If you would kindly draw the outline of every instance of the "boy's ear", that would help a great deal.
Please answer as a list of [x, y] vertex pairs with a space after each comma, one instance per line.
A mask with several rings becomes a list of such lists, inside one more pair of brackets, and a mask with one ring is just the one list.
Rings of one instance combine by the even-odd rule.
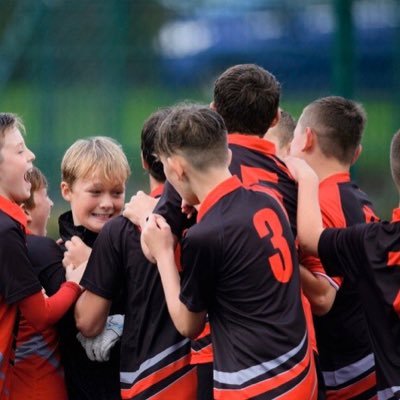
[[211, 110], [216, 111], [217, 111], [215, 105], [214, 101], [212, 101], [209, 106]]
[[71, 196], [71, 189], [69, 185], [69, 184], [64, 181], [62, 181], [60, 185], [61, 193], [62, 197], [68, 202], [70, 202]]
[[226, 165], [230, 165], [232, 160], [232, 152], [230, 148], [228, 148], [228, 164]]
[[142, 168], [146, 171], [150, 170], [149, 169], [149, 166], [147, 162], [144, 160], [143, 156], [143, 152], [141, 152], [141, 160]]
[[181, 157], [175, 155], [167, 158], [167, 162], [171, 171], [175, 174], [178, 179], [178, 180], [182, 180], [183, 177], [185, 173], [184, 169], [183, 160]]
[[269, 129], [277, 125], [281, 117], [281, 110], [279, 107], [274, 118], [271, 123], [269, 128], [267, 129]]
[[351, 163], [351, 165], [355, 164], [355, 163], [358, 159], [362, 152], [362, 148], [363, 149], [361, 144], [359, 144], [356, 149], [353, 156]]
[[26, 216], [27, 222], [28, 224], [32, 222], [32, 216], [30, 212], [25, 206], [26, 205], [22, 204], [21, 207], [23, 210]]
[[304, 145], [302, 150], [305, 151], [309, 151], [313, 149], [315, 147], [316, 143], [316, 136], [315, 134], [310, 127], [306, 127], [305, 132], [305, 136], [306, 134]]

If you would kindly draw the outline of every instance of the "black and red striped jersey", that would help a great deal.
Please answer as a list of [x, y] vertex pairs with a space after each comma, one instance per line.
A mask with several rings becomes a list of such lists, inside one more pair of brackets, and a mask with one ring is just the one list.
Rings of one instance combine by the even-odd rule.
[[0, 399], [11, 399], [10, 389], [11, 379], [11, 366], [14, 361], [14, 344], [15, 339], [14, 335], [17, 325], [17, 303], [21, 300], [35, 293], [40, 292], [41, 286], [35, 274], [28, 258], [25, 233], [26, 225], [26, 216], [20, 207], [16, 204], [0, 195], [0, 325], [1, 329], [0, 342]]
[[316, 376], [300, 294], [300, 284], [295, 243], [287, 218], [277, 200], [266, 194], [246, 189], [237, 177], [233, 176], [213, 189], [200, 206], [196, 224], [189, 229], [182, 241], [182, 274], [180, 298], [190, 311], [197, 312], [208, 310], [214, 353], [214, 398], [219, 399], [245, 398], [266, 399], [313, 399], [316, 394]]
[[232, 174], [238, 176], [244, 185], [250, 187], [262, 186], [260, 188], [268, 188], [268, 193], [276, 197], [282, 204], [288, 216], [294, 236], [296, 236], [297, 193], [297, 186], [290, 173], [283, 161], [276, 156], [275, 145], [271, 142], [256, 136], [252, 136], [234, 133], [228, 134], [228, 143], [232, 153], [232, 160], [229, 169]]
[[363, 311], [366, 317], [368, 329], [375, 357], [378, 392], [378, 399], [400, 399], [400, 240], [400, 208], [394, 211], [392, 222], [379, 222], [371, 224], [360, 224], [344, 229], [326, 228], [320, 238], [318, 248], [319, 255], [328, 273], [344, 276], [356, 289], [359, 295]]
[[[228, 138], [228, 145], [232, 152], [232, 160], [229, 168], [232, 174], [239, 177], [245, 185], [260, 190], [264, 190], [278, 198], [288, 214], [294, 236], [296, 233], [297, 191], [297, 187], [286, 166], [276, 155], [275, 147], [273, 143], [256, 136], [237, 133], [229, 133]], [[172, 185], [166, 182], [164, 191], [154, 212], [163, 216], [170, 226], [173, 233], [179, 238], [184, 230], [193, 225], [194, 219], [189, 220], [181, 211], [181, 198]], [[193, 363], [212, 362], [211, 335], [202, 333], [201, 340], [192, 341], [192, 349]]]
[[[302, 264], [315, 274], [325, 276], [338, 291], [332, 307], [328, 313], [323, 316], [314, 316], [314, 322], [321, 367], [324, 379], [328, 399], [345, 398], [363, 399], [373, 397], [376, 393], [376, 380], [373, 354], [365, 317], [357, 290], [352, 283], [341, 275], [337, 276], [328, 274], [318, 258], [304, 256], [301, 260]], [[334, 174], [321, 181], [319, 187], [319, 198], [324, 227], [346, 227], [361, 223], [379, 219], [374, 215], [373, 207], [365, 193], [351, 180], [348, 171]]]
[[177, 332], [169, 316], [162, 286], [157, 267], [148, 261], [141, 250], [139, 229], [127, 219], [121, 216], [111, 221], [104, 226], [96, 241], [84, 275], [80, 284], [94, 293], [111, 301], [122, 293], [125, 304], [125, 319], [120, 351], [120, 382], [122, 399], [133, 399], [137, 400], [175, 398], [190, 400], [195, 399], [196, 388], [195, 371], [190, 364], [190, 340], [183, 337]]

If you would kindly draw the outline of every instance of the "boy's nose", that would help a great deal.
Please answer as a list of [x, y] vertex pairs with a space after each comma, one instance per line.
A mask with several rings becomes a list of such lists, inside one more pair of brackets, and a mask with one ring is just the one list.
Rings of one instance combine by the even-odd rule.
[[101, 201], [100, 206], [104, 208], [112, 208], [113, 206], [113, 204], [112, 199], [110, 195], [103, 195], [101, 199]]
[[28, 161], [33, 162], [35, 159], [36, 158], [34, 153], [29, 149], [28, 150]]

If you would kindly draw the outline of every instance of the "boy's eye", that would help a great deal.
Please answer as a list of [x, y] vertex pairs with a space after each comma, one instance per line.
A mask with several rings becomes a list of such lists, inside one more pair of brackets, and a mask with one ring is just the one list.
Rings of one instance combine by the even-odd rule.
[[119, 196], [123, 195], [123, 191], [115, 191], [117, 192], [113, 192], [112, 195], [116, 197], [121, 197]]
[[89, 190], [89, 193], [96, 195], [102, 194], [101, 193], [101, 191], [99, 190]]

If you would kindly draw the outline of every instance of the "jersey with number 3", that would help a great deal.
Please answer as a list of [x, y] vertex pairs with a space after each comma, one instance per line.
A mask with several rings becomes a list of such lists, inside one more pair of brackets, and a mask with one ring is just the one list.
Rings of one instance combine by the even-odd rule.
[[183, 270], [180, 299], [193, 312], [208, 311], [214, 352], [214, 398], [219, 399], [254, 398], [259, 399], [291, 399], [296, 398], [313, 399], [316, 382], [315, 372], [300, 295], [300, 286], [295, 244], [289, 224], [281, 207], [274, 198], [266, 194], [246, 189], [237, 177], [231, 177], [216, 187], [201, 204], [196, 225], [189, 229], [182, 242], [182, 254]]

